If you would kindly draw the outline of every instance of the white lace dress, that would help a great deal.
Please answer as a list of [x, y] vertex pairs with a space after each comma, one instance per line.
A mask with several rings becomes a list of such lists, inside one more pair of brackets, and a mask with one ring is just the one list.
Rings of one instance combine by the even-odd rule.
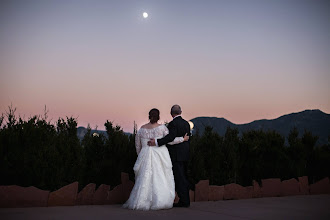
[[[161, 125], [152, 129], [141, 128], [137, 133], [136, 138], [136, 149], [138, 157], [133, 169], [135, 173], [135, 184], [132, 190], [129, 198], [123, 206], [125, 208], [140, 210], [155, 210], [172, 208], [175, 197], [175, 187], [171, 161], [167, 146], [154, 147], [156, 146], [150, 147], [146, 143], [152, 138], [161, 138], [170, 133], [165, 125]], [[183, 137], [177, 137], [171, 144], [183, 142]]]

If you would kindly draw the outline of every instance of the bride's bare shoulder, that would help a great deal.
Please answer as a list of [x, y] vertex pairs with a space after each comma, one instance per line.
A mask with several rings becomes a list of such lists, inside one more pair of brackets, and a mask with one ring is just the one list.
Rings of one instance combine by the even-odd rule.
[[143, 125], [142, 124], [141, 129], [153, 129], [158, 127], [161, 126], [161, 125], [157, 123], [155, 124], [148, 123], [148, 124]]
[[145, 124], [140, 127], [146, 129], [149, 127], [149, 123], [147, 124]]

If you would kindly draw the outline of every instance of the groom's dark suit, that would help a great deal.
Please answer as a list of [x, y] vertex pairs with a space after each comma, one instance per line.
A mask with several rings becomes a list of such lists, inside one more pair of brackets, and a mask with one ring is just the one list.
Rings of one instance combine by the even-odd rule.
[[177, 116], [168, 124], [169, 134], [162, 138], [157, 140], [158, 146], [166, 145], [169, 151], [170, 156], [172, 161], [174, 178], [175, 178], [175, 186], [179, 199], [180, 197], [179, 203], [185, 206], [190, 206], [189, 191], [189, 187], [190, 185], [187, 179], [186, 172], [187, 167], [187, 163], [189, 159], [189, 140], [178, 144], [172, 145], [168, 145], [167, 143], [171, 142], [177, 137], [183, 137], [187, 133], [190, 137], [190, 127], [189, 123], [180, 116]]

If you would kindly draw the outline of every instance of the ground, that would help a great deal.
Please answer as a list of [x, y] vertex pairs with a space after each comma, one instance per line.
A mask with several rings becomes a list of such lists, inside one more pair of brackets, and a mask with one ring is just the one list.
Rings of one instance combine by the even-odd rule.
[[192, 203], [190, 208], [173, 208], [168, 210], [150, 211], [139, 211], [123, 209], [120, 205], [77, 206], [46, 207], [28, 208], [8, 208], [0, 209], [0, 219], [4, 220], [7, 219], [91, 219], [95, 220], [100, 219], [157, 219], [166, 219], [170, 220], [175, 219], [202, 219], [206, 220], [213, 219], [292, 219], [330, 219], [330, 195], [307, 195], [303, 196], [275, 197], [239, 200], [231, 200], [211, 202], [196, 202]]

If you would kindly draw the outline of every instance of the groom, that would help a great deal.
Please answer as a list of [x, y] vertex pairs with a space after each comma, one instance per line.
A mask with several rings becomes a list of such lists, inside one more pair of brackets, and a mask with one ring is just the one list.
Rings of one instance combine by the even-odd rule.
[[[169, 151], [173, 167], [173, 171], [175, 182], [175, 188], [179, 198], [179, 202], [172, 205], [175, 207], [190, 207], [189, 188], [190, 184], [189, 183], [186, 176], [187, 166], [189, 158], [189, 141], [186, 141], [175, 145], [166, 145]], [[164, 137], [160, 139], [151, 139], [148, 143], [149, 146], [161, 146], [173, 141], [177, 137], [182, 137], [186, 134], [190, 135], [190, 126], [188, 122], [181, 117], [181, 107], [178, 105], [173, 105], [171, 109], [171, 113], [173, 120], [168, 124], [169, 134]]]

